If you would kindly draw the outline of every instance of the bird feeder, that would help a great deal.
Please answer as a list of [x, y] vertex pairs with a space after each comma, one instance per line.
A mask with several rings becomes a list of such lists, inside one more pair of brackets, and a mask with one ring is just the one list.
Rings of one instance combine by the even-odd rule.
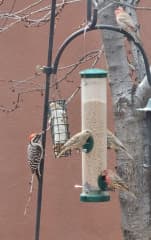
[[[88, 69], [80, 72], [81, 78], [81, 99], [82, 105], [81, 103], [82, 110], [81, 108], [82, 114], [82, 130], [88, 129], [92, 132], [93, 140], [89, 138], [89, 142], [83, 146], [84, 150], [82, 153], [82, 192], [80, 196], [80, 200], [84, 202], [100, 202], [109, 201], [110, 197], [108, 193], [106, 188], [101, 189], [99, 184], [100, 180], [100, 175], [103, 170], [107, 168], [107, 107], [107, 79], [106, 81], [107, 73], [105, 70], [99, 69]], [[87, 148], [87, 151], [84, 149]]]
[[[141, 111], [146, 113], [146, 117], [147, 125], [149, 132], [148, 130], [149, 138], [149, 142], [151, 143], [151, 130], [150, 132], [151, 126], [151, 98], [149, 98], [147, 103], [145, 107], [143, 108], [137, 108], [138, 111]], [[145, 168], [151, 167], [151, 160], [150, 158], [146, 160], [143, 165]], [[151, 144], [149, 146], [149, 156], [151, 156]]]
[[[69, 127], [67, 113], [66, 105], [66, 101], [64, 100], [57, 100], [55, 101], [49, 101], [49, 121], [50, 125], [51, 133], [53, 144], [53, 148], [55, 156], [55, 157], [60, 153], [62, 145], [70, 138]], [[62, 157], [71, 155], [71, 151], [66, 151], [65, 153], [61, 155]]]

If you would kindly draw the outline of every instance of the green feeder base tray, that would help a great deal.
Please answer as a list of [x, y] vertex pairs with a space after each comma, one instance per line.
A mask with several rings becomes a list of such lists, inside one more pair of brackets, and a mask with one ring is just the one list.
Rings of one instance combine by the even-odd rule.
[[80, 201], [83, 202], [105, 202], [110, 200], [110, 195], [106, 192], [95, 192], [97, 193], [93, 192], [95, 193], [81, 193], [80, 196]]

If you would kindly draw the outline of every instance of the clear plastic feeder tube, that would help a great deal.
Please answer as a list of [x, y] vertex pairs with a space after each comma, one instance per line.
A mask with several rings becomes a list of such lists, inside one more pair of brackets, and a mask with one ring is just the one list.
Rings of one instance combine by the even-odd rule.
[[80, 72], [81, 76], [81, 99], [82, 105], [81, 103], [82, 109], [82, 130], [88, 129], [92, 132], [93, 140], [94, 144], [92, 149], [89, 153], [82, 152], [82, 187], [83, 185], [82, 192], [80, 198], [83, 201], [109, 201], [109, 196], [107, 192], [101, 190], [98, 184], [98, 179], [102, 171], [107, 168], [107, 108], [107, 79], [106, 81], [107, 72], [103, 70], [99, 69], [88, 69]]

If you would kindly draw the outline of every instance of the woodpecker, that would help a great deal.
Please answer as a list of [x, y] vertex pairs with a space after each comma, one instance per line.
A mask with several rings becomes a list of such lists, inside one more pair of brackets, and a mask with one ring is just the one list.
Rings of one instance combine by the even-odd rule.
[[28, 163], [31, 169], [32, 175], [35, 174], [39, 177], [41, 176], [40, 171], [40, 166], [41, 160], [43, 156], [43, 149], [41, 141], [42, 134], [32, 133], [29, 137], [30, 142], [29, 143], [27, 149], [27, 153]]
[[29, 207], [30, 199], [31, 201], [31, 196], [33, 188], [33, 184], [35, 173], [37, 176], [39, 180], [41, 176], [40, 169], [40, 167], [41, 161], [43, 157], [43, 149], [41, 139], [42, 135], [41, 133], [37, 134], [38, 133], [32, 133], [29, 137], [29, 141], [30, 141], [27, 147], [27, 158], [28, 164], [31, 170], [32, 174], [30, 184], [31, 185], [28, 199], [25, 207], [24, 214], [25, 216], [27, 212], [27, 208]]

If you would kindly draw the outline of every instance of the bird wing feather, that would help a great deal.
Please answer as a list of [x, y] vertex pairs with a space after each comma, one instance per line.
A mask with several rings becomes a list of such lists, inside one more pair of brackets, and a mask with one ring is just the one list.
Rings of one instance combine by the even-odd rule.
[[136, 27], [132, 19], [128, 13], [122, 13], [118, 15], [118, 21], [124, 22], [126, 24], [130, 27], [135, 29]]
[[63, 145], [62, 150], [67, 147], [70, 146], [70, 147], [76, 145], [77, 143], [78, 142], [79, 142], [80, 137], [80, 133], [79, 133], [75, 135], [71, 138]]

